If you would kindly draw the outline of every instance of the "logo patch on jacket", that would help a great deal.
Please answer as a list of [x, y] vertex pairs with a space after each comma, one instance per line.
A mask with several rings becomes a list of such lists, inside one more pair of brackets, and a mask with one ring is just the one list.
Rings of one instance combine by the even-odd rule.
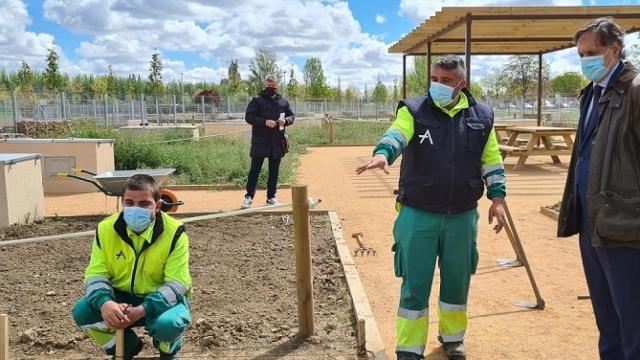
[[420, 140], [420, 144], [422, 144], [426, 138], [427, 140], [428, 138], [430, 145], [434, 145], [429, 129], [427, 129], [423, 135], [419, 135], [418, 137], [422, 140]]
[[126, 260], [126, 257], [122, 250], [120, 252], [116, 254], [116, 259], [120, 259], [121, 257]]

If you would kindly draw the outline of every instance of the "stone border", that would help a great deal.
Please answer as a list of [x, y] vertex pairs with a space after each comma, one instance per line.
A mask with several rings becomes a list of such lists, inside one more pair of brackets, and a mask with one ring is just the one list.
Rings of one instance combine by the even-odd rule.
[[552, 219], [557, 221], [559, 218], [559, 212], [557, 212], [551, 209], [547, 208], [543, 206], [543, 207], [540, 208], [540, 213]]
[[388, 360], [382, 340], [365, 291], [363, 286], [356, 266], [343, 235], [337, 212], [333, 210], [326, 211], [331, 219], [331, 224], [338, 252], [343, 268], [352, 300], [357, 322], [360, 318], [365, 320], [366, 334], [366, 345], [367, 351], [373, 355], [375, 359]]

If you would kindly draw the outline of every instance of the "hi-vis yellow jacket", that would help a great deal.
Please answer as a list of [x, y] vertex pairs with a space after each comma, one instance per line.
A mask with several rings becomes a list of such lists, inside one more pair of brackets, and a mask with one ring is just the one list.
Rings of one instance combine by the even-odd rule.
[[144, 298], [143, 305], [148, 316], [162, 312], [183, 301], [184, 297], [190, 295], [191, 283], [189, 264], [188, 238], [183, 224], [177, 220], [162, 212], [158, 213], [152, 228], [146, 230], [152, 235], [137, 251], [129, 234], [121, 211], [110, 216], [99, 223], [93, 245], [90, 263], [85, 272], [85, 297], [98, 311], [106, 301], [114, 299], [114, 290], [131, 294]]

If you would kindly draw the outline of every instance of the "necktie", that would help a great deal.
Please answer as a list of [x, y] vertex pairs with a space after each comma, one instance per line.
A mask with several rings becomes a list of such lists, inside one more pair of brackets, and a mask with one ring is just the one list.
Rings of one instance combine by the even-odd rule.
[[593, 126], [594, 121], [596, 125], [598, 121], [598, 105], [601, 95], [603, 87], [599, 85], [595, 85], [593, 95], [593, 104], [589, 116], [586, 120], [584, 124], [584, 128], [585, 130], [589, 128], [589, 126]]

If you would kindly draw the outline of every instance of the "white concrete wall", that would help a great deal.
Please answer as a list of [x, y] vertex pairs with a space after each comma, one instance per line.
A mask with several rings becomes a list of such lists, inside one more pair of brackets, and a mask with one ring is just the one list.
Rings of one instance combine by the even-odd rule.
[[13, 164], [0, 163], [0, 227], [4, 227], [9, 225], [31, 223], [35, 221], [43, 219], [45, 212], [45, 206], [42, 179], [42, 158], [20, 161]]
[[75, 167], [98, 173], [115, 170], [114, 153], [114, 146], [111, 139], [76, 139], [72, 140], [62, 139], [49, 140], [43, 139], [7, 139], [0, 141], [0, 153], [39, 153], [43, 154], [42, 167], [43, 184], [45, 194], [76, 193], [85, 193], [99, 191], [95, 186], [73, 179], [54, 176], [46, 176], [44, 169], [45, 158], [58, 156], [63, 157], [73, 157], [75, 161]]

